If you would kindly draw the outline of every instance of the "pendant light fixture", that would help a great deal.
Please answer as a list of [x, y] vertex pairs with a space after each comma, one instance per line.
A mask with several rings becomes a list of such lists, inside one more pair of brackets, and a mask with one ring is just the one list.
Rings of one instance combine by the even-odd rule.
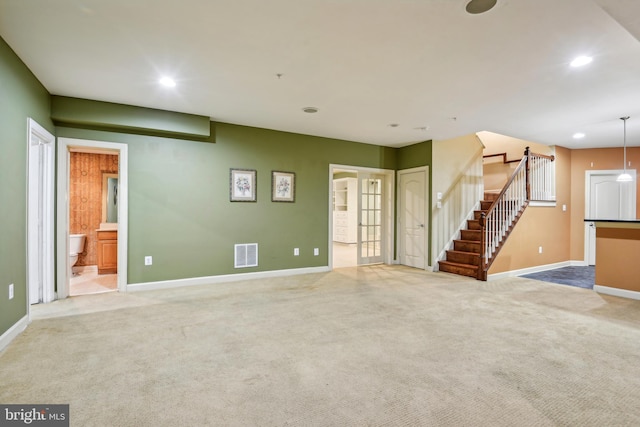
[[627, 173], [626, 168], [627, 163], [626, 156], [626, 122], [629, 118], [629, 116], [625, 116], [627, 117], [622, 117], [619, 119], [623, 120], [624, 126], [624, 135], [623, 139], [624, 143], [623, 150], [624, 156], [623, 173], [617, 177], [617, 181], [620, 182], [628, 182], [633, 181], [633, 179], [631, 175]]

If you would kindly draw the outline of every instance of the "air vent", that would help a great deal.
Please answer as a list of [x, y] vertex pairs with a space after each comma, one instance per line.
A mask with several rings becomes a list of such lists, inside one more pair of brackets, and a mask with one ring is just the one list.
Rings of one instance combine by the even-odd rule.
[[235, 244], [234, 247], [235, 254], [234, 263], [234, 268], [254, 267], [258, 265], [258, 247], [257, 243], [252, 243], [248, 244]]

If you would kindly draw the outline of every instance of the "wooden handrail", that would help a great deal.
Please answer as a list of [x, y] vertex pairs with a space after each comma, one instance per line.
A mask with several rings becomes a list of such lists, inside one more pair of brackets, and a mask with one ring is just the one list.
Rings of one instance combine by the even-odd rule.
[[495, 209], [497, 203], [503, 196], [506, 192], [508, 188], [513, 182], [518, 173], [526, 164], [526, 157], [521, 160], [519, 165], [517, 166], [512, 175], [503, 188], [496, 199], [493, 202], [487, 211], [487, 213]]
[[521, 160], [519, 159], [507, 160], [507, 153], [505, 152], [501, 153], [497, 153], [493, 154], [483, 155], [483, 160], [484, 158], [495, 157], [502, 157], [503, 159], [503, 164], [518, 162]]
[[537, 153], [533, 153], [531, 152], [530, 154], [531, 156], [545, 158], [550, 160], [553, 161], [555, 160], [555, 156], [553, 155], [548, 155]]

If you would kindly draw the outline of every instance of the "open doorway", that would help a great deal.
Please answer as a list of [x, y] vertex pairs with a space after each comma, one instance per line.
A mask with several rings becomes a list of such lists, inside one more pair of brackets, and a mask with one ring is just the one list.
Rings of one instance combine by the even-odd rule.
[[59, 138], [58, 153], [58, 298], [114, 291], [126, 291], [127, 239], [127, 185], [128, 181], [127, 166], [127, 144]]
[[393, 229], [391, 221], [394, 216], [393, 189], [395, 184], [393, 171], [337, 165], [330, 165], [330, 227], [329, 246], [331, 268], [338, 268], [380, 263], [391, 263], [393, 259]]

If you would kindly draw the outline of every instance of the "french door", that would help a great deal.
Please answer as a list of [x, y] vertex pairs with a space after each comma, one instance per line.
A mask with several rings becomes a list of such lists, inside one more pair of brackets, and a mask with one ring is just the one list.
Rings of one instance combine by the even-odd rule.
[[385, 175], [365, 173], [358, 172], [358, 199], [360, 203], [358, 214], [358, 249], [357, 253], [359, 265], [368, 264], [382, 263], [384, 259], [383, 257], [384, 239], [383, 224], [385, 212], [383, 208], [384, 184]]

